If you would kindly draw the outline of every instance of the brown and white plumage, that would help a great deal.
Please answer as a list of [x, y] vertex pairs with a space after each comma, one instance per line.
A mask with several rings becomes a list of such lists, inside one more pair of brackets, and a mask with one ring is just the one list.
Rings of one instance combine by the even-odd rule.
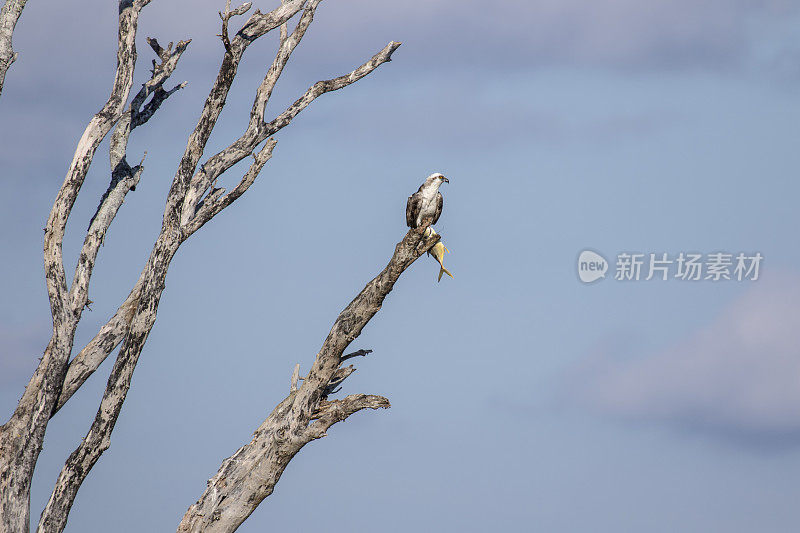
[[406, 212], [406, 221], [408, 226], [412, 228], [416, 228], [422, 225], [425, 220], [430, 219], [431, 226], [436, 223], [441, 215], [443, 204], [443, 198], [439, 190], [440, 185], [444, 182], [449, 183], [449, 180], [440, 173], [434, 173], [427, 177], [425, 181], [416, 192], [408, 198]]

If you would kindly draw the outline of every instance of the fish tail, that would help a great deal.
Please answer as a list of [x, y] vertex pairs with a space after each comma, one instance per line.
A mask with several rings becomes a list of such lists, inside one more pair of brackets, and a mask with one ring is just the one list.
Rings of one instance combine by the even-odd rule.
[[451, 272], [442, 265], [441, 266], [437, 281], [441, 281], [442, 275], [445, 273], [451, 277], [452, 278], [454, 277]]

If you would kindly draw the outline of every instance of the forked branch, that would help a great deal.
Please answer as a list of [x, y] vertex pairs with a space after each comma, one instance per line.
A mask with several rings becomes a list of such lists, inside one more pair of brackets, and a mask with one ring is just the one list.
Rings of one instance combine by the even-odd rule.
[[189, 508], [177, 530], [182, 533], [194, 532], [217, 533], [234, 531], [273, 490], [285, 468], [297, 452], [308, 443], [325, 436], [328, 429], [334, 424], [363, 409], [389, 408], [390, 404], [386, 397], [358, 394], [331, 401], [327, 399], [333, 388], [353, 372], [352, 367], [340, 368], [344, 351], [376, 313], [400, 276], [419, 257], [432, 247], [440, 236], [425, 237], [425, 228], [411, 229], [397, 246], [389, 263], [356, 297], [339, 315], [315, 360], [310, 372], [298, 388], [297, 379], [293, 378], [289, 394], [272, 412], [255, 432], [252, 440], [223, 462], [217, 474], [208, 481], [207, 487], [198, 501]]
[[230, 51], [231, 45], [228, 33], [228, 24], [230, 19], [234, 16], [240, 16], [247, 12], [251, 7], [253, 3], [248, 2], [233, 10], [230, 10], [231, 0], [226, 0], [226, 4], [224, 12], [219, 12], [219, 15], [222, 21], [222, 31], [220, 36], [223, 42], [226, 51]]
[[[87, 303], [89, 282], [99, 248], [103, 243], [107, 231], [123, 203], [128, 192], [135, 189], [143, 170], [142, 162], [131, 168], [126, 159], [127, 147], [131, 131], [148, 121], [171, 94], [186, 86], [186, 82], [181, 83], [169, 90], [164, 90], [163, 85], [173, 73], [181, 56], [191, 41], [180, 41], [174, 49], [171, 42], [165, 50], [155, 38], [148, 38], [147, 41], [161, 62], [154, 61], [150, 79], [143, 84], [116, 125], [111, 137], [109, 152], [112, 171], [111, 181], [91, 221], [79, 258], [70, 294], [73, 308]], [[131, 293], [113, 317], [103, 326], [95, 337], [70, 362], [62, 388], [52, 414], [56, 413], [121, 342], [133, 317], [142, 283], [141, 275]]]
[[[75, 332], [89, 298], [89, 286], [95, 262], [109, 228], [129, 192], [135, 189], [142, 175], [144, 158], [132, 166], [126, 158], [131, 131], [147, 122], [184, 83], [164, 88], [190, 41], [162, 46], [154, 39], [147, 39], [156, 56], [150, 78], [125, 106], [130, 95], [136, 58], [135, 40], [139, 13], [152, 0], [119, 0], [117, 68], [110, 98], [86, 127], [49, 216], [44, 239], [45, 275], [53, 322], [53, 336], [11, 420], [0, 431], [0, 530], [26, 531], [29, 524], [30, 483], [49, 418], [63, 406], [116, 347], [120, 347], [93, 423], [62, 469], [38, 524], [38, 532], [61, 533], [81, 484], [106, 449], [130, 387], [132, 376], [156, 317], [169, 266], [180, 245], [206, 223], [246, 192], [256, 179], [277, 146], [274, 136], [318, 97], [356, 82], [390, 59], [400, 43], [392, 42], [361, 66], [341, 77], [316, 82], [295, 102], [271, 121], [264, 121], [265, 107], [283, 70], [312, 21], [320, 0], [281, 0], [280, 5], [268, 13], [252, 12], [237, 33], [231, 35], [230, 20], [249, 11], [250, 2], [232, 10], [230, 0], [221, 14], [224, 52], [219, 70], [176, 171], [166, 201], [161, 230], [136, 284], [115, 314], [70, 363]], [[420, 229], [411, 230], [397, 247], [390, 263], [339, 316], [306, 378], [293, 374], [290, 394], [255, 433], [254, 442], [238, 451], [249, 461], [227, 460], [202, 499], [188, 511], [180, 527], [186, 531], [233, 531], [272, 489], [292, 456], [307, 443], [324, 435], [329, 427], [362, 409], [389, 407], [385, 398], [360, 394], [329, 400], [355, 368], [340, 366], [344, 360], [370, 352], [365, 350], [342, 356], [343, 351], [380, 307], [401, 273], [436, 242]], [[256, 92], [246, 131], [229, 146], [200, 165], [200, 160], [223, 108], [245, 50], [258, 38], [280, 27], [279, 50]], [[68, 284], [61, 251], [67, 223], [100, 142], [113, 130], [110, 140], [111, 182], [89, 224], [71, 284]], [[254, 157], [248, 169], [230, 192], [215, 185], [217, 178], [247, 156]], [[9, 61], [4, 61], [3, 39], [7, 10], [25, 5], [25, 0], [6, 0], [0, 22], [0, 91], [4, 72], [14, 57], [8, 40]], [[296, 26], [290, 34], [286, 22], [302, 11]]]
[[84, 306], [75, 306], [68, 290], [63, 261], [62, 246], [66, 224], [99, 144], [121, 117], [130, 92], [136, 58], [135, 42], [139, 13], [151, 0], [122, 0], [119, 5], [117, 67], [110, 96], [100, 111], [91, 119], [77, 145], [74, 156], [50, 213], [45, 231], [44, 246], [45, 279], [50, 303], [53, 327], [52, 337], [10, 420], [0, 430], [0, 528], [12, 531], [27, 531], [29, 526], [31, 478], [42, 446], [47, 425], [63, 385], [68, 359], [72, 351], [75, 332]]
[[[169, 95], [186, 84], [180, 84], [170, 91], [163, 91], [163, 85], [173, 72], [190, 41], [180, 41], [173, 51], [171, 42], [165, 51], [154, 38], [147, 41], [161, 61], [153, 63], [151, 78], [143, 85], [119, 119], [111, 137], [109, 150], [112, 169], [111, 182], [91, 222], [82, 248], [70, 293], [70, 301], [75, 314], [86, 304], [90, 279], [98, 251], [104, 240], [106, 232], [122, 204], [127, 193], [135, 188], [143, 170], [142, 163], [131, 168], [126, 159], [127, 147], [131, 131], [149, 120]], [[82, 483], [110, 442], [110, 434], [125, 396], [114, 396], [120, 402], [109, 405], [106, 394], [90, 431], [66, 462], [59, 475], [49, 500], [41, 515], [37, 532], [42, 533], [60, 533], [65, 527], [73, 502]], [[146, 269], [126, 301], [112, 320], [104, 326], [92, 342], [70, 364], [51, 416], [68, 400], [115, 347], [129, 332], [128, 324], [133, 319], [145, 279]], [[147, 114], [142, 115], [147, 97], [151, 97]]]
[[[129, 306], [121, 309], [105, 327], [107, 335], [90, 343], [93, 349], [75, 365], [78, 380], [68, 380], [69, 386], [80, 386], [81, 380], [85, 378], [120, 340], [122, 345], [116, 359], [95, 419], [84, 439], [70, 456], [60, 474], [54, 490], [40, 521], [40, 531], [61, 531], [78, 489], [89, 472], [109, 445], [110, 438], [131, 384], [132, 375], [155, 320], [169, 265], [180, 245], [205, 223], [238, 198], [250, 187], [271, 155], [276, 143], [275, 139], [266, 137], [252, 145], [244, 155], [255, 153], [253, 162], [237, 186], [227, 194], [223, 188], [213, 188], [198, 202], [190, 192], [196, 189], [190, 173], [196, 165], [224, 104], [243, 52], [255, 38], [278, 26], [284, 27], [286, 21], [307, 3], [287, 1], [266, 15], [256, 11], [226, 47], [219, 73], [205, 104], [198, 124], [190, 136], [167, 198], [161, 231], [137, 285], [128, 298]], [[378, 59], [374, 58], [346, 76], [318, 83], [301, 100], [283, 114], [291, 116], [276, 131], [289, 124], [292, 117], [323, 93], [343, 87], [363, 77], [389, 59], [390, 54]], [[320, 0], [311, 0], [295, 30], [290, 36], [283, 28], [281, 43], [275, 63], [280, 68], [270, 70], [256, 97], [265, 102], [264, 87], [273, 84], [288, 55], [313, 17], [313, 11]], [[140, 93], [134, 100], [128, 115], [124, 115], [118, 131], [112, 139], [112, 147], [119, 145], [120, 149], [112, 154], [112, 161], [127, 175], [124, 154], [128, 133], [146, 97]], [[166, 50], [153, 40], [151, 46], [161, 60], [161, 67], [154, 65], [153, 82], [142, 88], [152, 95], [151, 104], [161, 93], [163, 83], [162, 76], [173, 57], [181, 54], [187, 43], [179, 43], [174, 52], [169, 45]], [[189, 205], [191, 213], [201, 215], [184, 222], [179, 215]], [[208, 165], [202, 165], [197, 176], [205, 176]], [[255, 152], [256, 144], [266, 141], [260, 150]], [[227, 5], [226, 14], [233, 14]], [[265, 124], [259, 119], [259, 129]], [[351, 402], [351, 408], [359, 402]]]

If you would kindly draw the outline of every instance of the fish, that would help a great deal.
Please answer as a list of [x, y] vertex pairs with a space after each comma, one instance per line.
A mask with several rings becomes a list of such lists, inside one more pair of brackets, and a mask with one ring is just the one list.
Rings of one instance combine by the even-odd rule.
[[438, 276], [438, 282], [440, 282], [442, 277], [445, 273], [452, 278], [454, 277], [450, 271], [444, 267], [443, 263], [443, 259], [445, 252], [450, 253], [450, 251], [446, 248], [441, 240], [440, 240], [429, 250], [428, 254], [434, 257], [440, 265], [440, 270]]

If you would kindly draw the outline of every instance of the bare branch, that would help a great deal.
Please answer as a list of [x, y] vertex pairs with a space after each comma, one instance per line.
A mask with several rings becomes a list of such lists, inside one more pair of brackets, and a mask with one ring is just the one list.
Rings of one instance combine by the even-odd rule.
[[197, 203], [200, 198], [208, 189], [216, 178], [236, 163], [254, 151], [256, 147], [263, 139], [257, 141], [257, 134], [259, 127], [263, 122], [264, 110], [274, 88], [291, 54], [304, 35], [312, 21], [316, 8], [321, 0], [312, 0], [306, 7], [295, 29], [290, 36], [286, 35], [286, 22], [280, 25], [280, 43], [276, 56], [263, 81], [257, 90], [248, 125], [242, 136], [231, 144], [223, 153], [235, 150], [234, 157], [227, 156], [228, 164], [219, 165], [221, 158], [226, 157], [218, 154], [202, 165], [200, 171], [193, 176], [182, 209], [181, 218], [182, 224], [186, 225], [195, 213]]
[[272, 412], [255, 432], [252, 440], [223, 462], [217, 474], [208, 481], [207, 487], [198, 501], [189, 508], [178, 528], [180, 533], [197, 532], [213, 533], [234, 531], [274, 489], [285, 468], [297, 452], [310, 441], [323, 437], [332, 425], [365, 408], [389, 408], [388, 400], [379, 396], [353, 395], [340, 400], [329, 401], [325, 399], [331, 386], [340, 383], [353, 371], [352, 367], [340, 368], [343, 350], [359, 335], [363, 328], [376, 313], [400, 276], [413, 262], [437, 242], [439, 236], [425, 237], [425, 226], [409, 231], [397, 246], [389, 263], [338, 316], [308, 375], [296, 392], [291, 392]]
[[[229, 91], [238, 70], [238, 66], [245, 50], [253, 41], [275, 28], [283, 24], [297, 13], [304, 5], [306, 0], [293, 0], [283, 4], [267, 14], [263, 14], [258, 10], [252, 14], [243, 28], [239, 31], [226, 49], [217, 77], [207, 98], [198, 123], [190, 136], [169, 192], [169, 198], [165, 212], [165, 219], [171, 224], [178, 225], [190, 180], [195, 170], [224, 105]], [[251, 153], [258, 142], [247, 153]]]
[[[170, 95], [186, 86], [187, 82], [182, 83], [167, 91], [162, 88], [164, 84], [174, 71], [180, 58], [192, 40], [179, 41], [174, 51], [172, 49], [173, 44], [171, 41], [165, 51], [154, 38], [148, 38], [147, 42], [161, 60], [160, 64], [153, 60], [153, 67], [150, 80], [145, 83], [132, 101], [130, 106], [131, 120], [131, 130], [147, 122]], [[144, 103], [151, 94], [151, 101], [142, 109]]]
[[[320, 0], [281, 0], [281, 5], [266, 14], [256, 10], [232, 38], [229, 34], [229, 20], [250, 10], [250, 3], [232, 10], [228, 0], [221, 16], [225, 51], [219, 71], [177, 169], [167, 197], [161, 230], [139, 279], [126, 300], [90, 343], [68, 364], [76, 328], [87, 301], [90, 278], [105, 235], [129, 191], [134, 190], [143, 172], [142, 162], [132, 167], [125, 158], [131, 130], [147, 122], [169, 96], [186, 84], [164, 89], [189, 41], [163, 47], [154, 39], [147, 40], [160, 61], [153, 61], [152, 75], [127, 106], [136, 59], [135, 38], [139, 12], [151, 0], [119, 0], [118, 64], [111, 96], [85, 129], [47, 222], [44, 245], [45, 273], [53, 323], [53, 337], [12, 419], [0, 431], [0, 529], [28, 530], [30, 482], [49, 420], [121, 342], [96, 417], [83, 440], [66, 461], [39, 521], [39, 532], [61, 533], [82, 482], [105, 451], [127, 395], [135, 367], [155, 321], [169, 266], [180, 245], [199, 228], [247, 191], [271, 156], [277, 141], [269, 132], [277, 133], [318, 96], [356, 82], [389, 60], [400, 43], [391, 43], [369, 61], [347, 75], [314, 84], [300, 99], [269, 123], [264, 121], [265, 107], [286, 64], [311, 23]], [[342, 351], [377, 311], [399, 275], [434, 242], [417, 229], [410, 231], [396, 249], [389, 265], [340, 315], [307, 377], [300, 378], [297, 366], [290, 382], [290, 394], [255, 433], [262, 450], [239, 450], [271, 458], [272, 463], [242, 465], [230, 486], [245, 486], [246, 498], [217, 499], [217, 486], [206, 504], [214, 507], [212, 515], [188, 512], [183, 521], [193, 530], [224, 515], [226, 519], [203, 530], [218, 531], [244, 520], [273, 487], [291, 457], [305, 444], [321, 436], [333, 424], [362, 409], [388, 407], [388, 399], [356, 394], [334, 402], [327, 399], [355, 369], [351, 366], [341, 369]], [[274, 28], [281, 28], [278, 52], [256, 93], [247, 129], [239, 139], [196, 170], [222, 109], [246, 47]], [[112, 167], [111, 183], [90, 223], [70, 288], [67, 283], [61, 250], [67, 221], [101, 140], [112, 130], [109, 153]], [[231, 192], [214, 186], [216, 178], [249, 154], [255, 159]], [[287, 21], [303, 10], [295, 29], [289, 34]], [[264, 482], [260, 475], [275, 476]], [[258, 485], [248, 485], [247, 480], [256, 480]]]
[[309, 105], [312, 101], [323, 94], [343, 88], [357, 81], [370, 73], [383, 63], [391, 61], [391, 56], [402, 43], [393, 41], [368, 61], [350, 73], [336, 78], [317, 82], [311, 87], [283, 113], [266, 125], [260, 136], [265, 138], [274, 134], [289, 124], [293, 118]]
[[[251, 122], [243, 135], [228, 147], [211, 157], [201, 168], [200, 172], [193, 178], [190, 190], [187, 194], [181, 218], [184, 224], [188, 224], [194, 213], [196, 201], [221, 174], [250, 154], [259, 143], [289, 125], [293, 118], [317, 98], [323, 94], [346, 87], [371, 73], [379, 66], [391, 60], [391, 55], [402, 43], [392, 41], [369, 60], [348, 74], [332, 79], [317, 82], [286, 110], [268, 124], [263, 122], [263, 111], [274, 84], [271, 78], [273, 71], [280, 75], [280, 62], [288, 60], [288, 55], [282, 56], [280, 50], [273, 65], [259, 88], [251, 113]], [[313, 3], [308, 9], [312, 10], [309, 15], [308, 24], [313, 18]], [[289, 55], [292, 49], [287, 48], [284, 53]]]
[[101, 110], [91, 120], [80, 140], [66, 177], [49, 216], [45, 238], [45, 268], [48, 290], [55, 327], [73, 317], [68, 315], [73, 314], [78, 320], [82, 306], [76, 310], [69, 305], [61, 249], [67, 219], [93, 159], [94, 154], [101, 141], [123, 114], [124, 106], [130, 91], [136, 58], [135, 41], [136, 27], [140, 8], [150, 2], [142, 0], [129, 4], [121, 3], [119, 30], [119, 44], [117, 56], [117, 69], [111, 95]]
[[[122, 115], [115, 128], [110, 141], [110, 158], [112, 170], [112, 180], [91, 222], [80, 253], [71, 288], [69, 298], [73, 313], [77, 315], [88, 297], [88, 288], [97, 255], [110, 225], [113, 221], [128, 192], [135, 189], [143, 170], [142, 163], [133, 168], [128, 164], [125, 156], [131, 130], [146, 122], [168, 96], [161, 87], [174, 71], [181, 56], [186, 49], [190, 41], [180, 41], [173, 52], [171, 42], [168, 50], [162, 49], [154, 39], [149, 39], [151, 46], [162, 61], [159, 65], [154, 62], [153, 74], [133, 98], [129, 107]], [[159, 90], [163, 93], [150, 108], [146, 117], [141, 114], [140, 110], [148, 96]]]
[[299, 378], [299, 372], [300, 364], [298, 363], [295, 367], [292, 374], [290, 381], [290, 393], [298, 391], [297, 390]]
[[257, 127], [264, 119], [265, 107], [269, 100], [276, 84], [294, 50], [300, 42], [313, 21], [316, 10], [321, 0], [311, 0], [306, 7], [301, 17], [291, 35], [287, 35], [286, 23], [280, 26], [280, 44], [274, 60], [257, 91], [251, 113], [250, 128]]
[[[149, 37], [145, 40], [150, 46], [154, 52], [162, 61], [162, 62], [167, 60], [169, 56], [172, 46], [172, 41], [169, 44], [166, 50], [159, 44], [157, 39]], [[153, 60], [154, 65], [153, 72], [154, 74], [156, 69], [155, 60]]]
[[269, 138], [260, 151], [256, 154], [250, 167], [240, 182], [230, 193], [226, 194], [224, 189], [217, 189], [209, 194], [203, 201], [198, 204], [196, 216], [186, 225], [182, 227], [186, 237], [191, 235], [222, 210], [241, 196], [254, 182], [263, 167], [270, 158], [277, 141]]
[[[270, 138], [254, 157], [254, 162], [239, 184], [227, 195], [223, 189], [213, 189], [196, 207], [203, 215], [196, 218], [192, 227], [180, 225], [179, 207], [186, 204], [186, 195], [191, 169], [196, 165], [221, 110], [242, 55], [254, 31], [263, 33], [283, 23], [303, 6], [306, 2], [287, 2], [266, 16], [257, 11], [231, 42], [230, 48], [226, 50], [217, 79], [206, 102], [198, 124], [191, 136], [168, 195], [161, 231], [143, 273], [141, 289], [134, 314], [111, 373], [94, 422], [83, 440], [70, 457], [63, 468], [40, 521], [41, 531], [61, 531], [81, 483], [108, 446], [110, 438], [130, 386], [132, 375], [155, 319], [169, 265], [180, 244], [207, 221], [244, 193], [254, 181], [263, 166], [270, 157], [276, 141]], [[163, 48], [156, 43], [150, 44], [163, 61]]]
[[344, 355], [340, 358], [340, 361], [343, 362], [348, 359], [361, 356], [365, 356], [373, 352], [371, 351], [373, 350], [366, 349], [363, 349]]
[[136, 57], [135, 40], [140, 10], [151, 0], [120, 1], [117, 60], [117, 67], [111, 95], [101, 110], [91, 119], [80, 140], [64, 181], [48, 218], [44, 242], [45, 275], [53, 322], [53, 335], [39, 364], [10, 420], [0, 430], [0, 447], [4, 460], [0, 462], [0, 515], [4, 527], [17, 531], [27, 531], [29, 524], [30, 481], [43, 441], [49, 418], [62, 387], [76, 327], [84, 306], [76, 310], [70, 304], [63, 263], [62, 246], [66, 223], [99, 144], [121, 116], [130, 91]]
[[[71, 508], [80, 486], [105, 450], [110, 446], [110, 438], [130, 386], [130, 381], [145, 339], [135, 331], [133, 326], [123, 342], [123, 345], [113, 367], [99, 408], [92, 426], [78, 447], [71, 453], [59, 475], [49, 500], [40, 518], [37, 533], [60, 533], [64, 529]], [[147, 325], [148, 333], [152, 324]]]
[[287, 0], [282, 2], [281, 6], [267, 13], [261, 13], [258, 9], [254, 12], [246, 23], [238, 33], [232, 44], [234, 48], [238, 45], [242, 45], [246, 42], [251, 42], [284, 23], [295, 15], [305, 4], [307, 0]]
[[139, 111], [132, 117], [131, 126], [131, 130], [147, 122], [161, 106], [166, 99], [177, 91], [186, 87], [188, 82], [185, 81], [166, 91], [161, 87], [154, 90], [151, 100]]
[[[123, 77], [125, 81], [120, 94], [112, 93], [113, 108], [101, 111], [93, 120], [104, 119], [93, 132], [89, 126], [75, 155], [77, 159], [84, 141], [88, 139], [91, 152], [83, 157], [82, 166], [71, 166], [80, 169], [70, 184], [70, 175], [61, 190], [74, 202], [98, 144], [113, 123], [117, 123], [110, 144], [110, 158], [112, 166], [112, 180], [92, 220], [80, 254], [67, 304], [73, 318], [69, 349], [71, 351], [72, 335], [88, 298], [88, 287], [96, 257], [107, 230], [122, 204], [127, 193], [137, 185], [143, 170], [142, 163], [133, 168], [127, 163], [125, 155], [131, 130], [147, 121], [170, 94], [163, 94], [151, 105], [146, 116], [139, 115], [141, 107], [149, 95], [160, 90], [175, 68], [190, 41], [181, 41], [173, 52], [171, 42], [166, 51], [154, 40], [149, 43], [161, 60], [160, 64], [154, 63], [152, 75], [135, 96], [125, 112], [119, 113], [128, 96], [136, 60], [135, 43], [135, 24], [126, 27], [126, 21], [120, 17], [120, 50], [124, 43], [131, 47], [127, 55], [118, 54], [118, 80]], [[100, 442], [87, 438], [68, 460], [57, 482], [50, 499], [41, 516], [38, 530], [44, 532], [61, 532], [65, 526], [68, 514], [81, 483], [97, 459], [89, 458], [89, 465], [79, 459], [87, 441], [93, 444], [92, 455], [99, 456], [108, 446], [109, 435], [100, 435]], [[133, 300], [129, 301], [121, 307], [120, 320], [110, 322], [92, 343], [98, 366], [118, 342], [111, 339], [121, 334], [121, 325], [131, 319], [138, 297]], [[58, 387], [56, 401], [50, 412], [50, 417], [65, 403], [95, 369], [84, 363], [94, 361], [83, 357], [75, 367], [77, 373], [64, 390], [65, 369], [60, 372], [62, 384]], [[150, 0], [138, 0], [132, 5], [139, 10]], [[76, 473], [76, 459], [80, 465], [78, 475], [69, 476]], [[142, 278], [133, 292], [140, 292]], [[63, 274], [63, 264], [59, 256], [57, 261]], [[130, 4], [122, 1], [121, 8], [126, 9]], [[59, 207], [58, 198], [52, 213]], [[48, 231], [54, 226], [49, 221]], [[137, 123], [131, 124], [135, 115]], [[66, 210], [69, 217], [70, 204]], [[63, 227], [60, 231], [63, 240]]]
[[110, 438], [130, 387], [133, 372], [150, 331], [155, 321], [158, 304], [164, 289], [167, 269], [180, 243], [174, 232], [161, 230], [141, 277], [142, 288], [138, 298], [134, 314], [111, 372], [98, 410], [92, 425], [81, 443], [71, 454], [60, 473], [53, 491], [40, 519], [38, 531], [60, 533], [63, 529], [78, 490], [88, 474], [110, 444]]
[[222, 20], [222, 29], [221, 36], [224, 46], [227, 51], [230, 51], [231, 46], [228, 31], [228, 21], [234, 16], [244, 15], [251, 7], [253, 3], [248, 2], [233, 10], [230, 10], [231, 0], [226, 0], [226, 4], [224, 12], [220, 12], [219, 15]]
[[17, 60], [18, 54], [13, 51], [12, 40], [14, 30], [18, 20], [26, 4], [27, 0], [6, 0], [0, 10], [0, 94], [2, 94], [5, 76], [12, 63]]
[[[110, 159], [113, 170], [111, 184], [103, 196], [96, 212], [91, 221], [76, 270], [71, 292], [74, 305], [80, 305], [80, 297], [88, 298], [88, 284], [99, 247], [103, 243], [106, 232], [121, 206], [127, 192], [135, 189], [143, 170], [141, 161], [136, 167], [130, 167], [125, 156], [131, 131], [149, 120], [168, 96], [185, 86], [185, 82], [166, 92], [161, 87], [174, 71], [180, 58], [191, 40], [180, 41], [173, 52], [171, 42], [166, 50], [160, 46], [156, 39], [148, 38], [148, 42], [162, 62], [154, 64], [151, 78], [141, 88], [116, 126], [110, 142]], [[134, 288], [111, 320], [103, 326], [95, 337], [70, 363], [64, 383], [51, 416], [55, 414], [99, 366], [123, 339], [135, 311], [142, 283], [141, 275]], [[142, 105], [151, 93], [153, 98], [142, 109]]]
[[51, 416], [60, 410], [63, 406], [122, 341], [127, 333], [138, 305], [141, 292], [143, 278], [142, 274], [133, 289], [114, 315], [98, 332], [92, 340], [70, 361], [63, 386]]
[[351, 364], [350, 366], [338, 369], [331, 378], [323, 393], [323, 399], [330, 395], [334, 394], [340, 390], [340, 386], [344, 381], [348, 377], [356, 370]]
[[309, 425], [305, 433], [308, 439], [314, 440], [327, 436], [327, 430], [336, 423], [343, 421], [351, 415], [363, 409], [377, 409], [382, 408], [386, 409], [391, 407], [389, 400], [382, 396], [359, 394], [354, 395], [350, 395], [340, 400], [328, 401], [324, 400], [320, 402], [320, 409], [311, 417], [316, 421]]
[[[130, 385], [132, 374], [155, 319], [168, 267], [180, 244], [207, 221], [246, 191], [270, 157], [276, 141], [268, 138], [264, 146], [254, 157], [254, 162], [239, 184], [228, 195], [221, 189], [212, 191], [197, 206], [202, 214], [194, 220], [192, 227], [181, 227], [178, 216], [178, 209], [186, 200], [188, 170], [194, 167], [215, 124], [236, 71], [241, 56], [252, 36], [281, 25], [303, 6], [306, 2], [287, 2], [266, 15], [256, 12], [232, 41], [224, 56], [217, 79], [206, 102], [199, 122], [191, 136], [168, 195], [162, 229], [143, 273], [141, 290], [135, 311], [110, 377], [94, 423], [84, 439], [65, 465], [40, 522], [43, 527], [63, 527], [59, 520], [65, 520], [80, 485], [105, 449]], [[150, 44], [165, 64], [166, 54], [161, 46], [155, 40]], [[104, 356], [105, 348], [95, 353]], [[154, 77], [159, 70], [154, 67]], [[112, 343], [106, 341], [104, 348]]]

